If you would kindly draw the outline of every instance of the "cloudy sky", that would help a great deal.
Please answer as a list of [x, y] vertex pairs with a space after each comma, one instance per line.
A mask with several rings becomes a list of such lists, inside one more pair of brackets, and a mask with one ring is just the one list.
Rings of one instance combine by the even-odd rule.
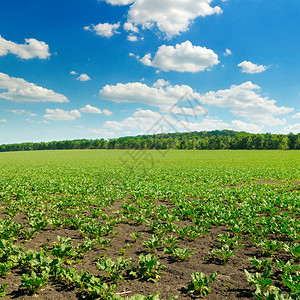
[[300, 131], [300, 0], [74, 0], [0, 0], [0, 144], [30, 141], [44, 141], [83, 138], [109, 138], [130, 135], [176, 131], [191, 131], [232, 129], [236, 131], [286, 133]]

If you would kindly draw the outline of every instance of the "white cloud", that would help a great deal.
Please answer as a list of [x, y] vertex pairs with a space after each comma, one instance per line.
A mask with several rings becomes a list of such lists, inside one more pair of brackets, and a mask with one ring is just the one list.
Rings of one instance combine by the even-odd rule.
[[263, 65], [258, 65], [248, 61], [243, 61], [242, 63], [238, 64], [238, 67], [241, 67], [243, 73], [247, 73], [252, 74], [264, 72], [268, 67]]
[[17, 115], [21, 115], [26, 114], [32, 117], [34, 117], [38, 115], [34, 113], [29, 112], [31, 111], [27, 111], [20, 109], [15, 109], [13, 110], [6, 110], [9, 112], [13, 113]]
[[161, 117], [162, 116], [158, 113], [154, 112], [150, 110], [144, 110], [140, 109], [142, 110], [138, 110], [130, 117], [126, 118], [122, 121], [121, 122], [113, 121], [108, 121], [104, 123], [103, 128], [107, 130], [112, 130], [116, 131], [121, 130], [124, 128], [129, 128], [134, 129], [141, 130], [145, 132], [151, 128]]
[[196, 72], [203, 71], [219, 63], [218, 56], [213, 50], [198, 46], [193, 46], [189, 40], [181, 44], [177, 44], [175, 47], [163, 45], [159, 47], [153, 59], [151, 61], [151, 54], [149, 53], [144, 56], [140, 61], [145, 65], [155, 67], [164, 71], [192, 72], [194, 73]]
[[0, 123], [6, 123], [8, 121], [5, 119], [0, 119]]
[[165, 86], [170, 85], [170, 82], [168, 81], [163, 80], [165, 79], [158, 79], [153, 85], [153, 87], [158, 88], [164, 87]]
[[121, 130], [123, 125], [119, 122], [115, 121], [107, 121], [103, 126], [103, 128], [113, 130]]
[[255, 124], [243, 122], [239, 120], [234, 120], [229, 123], [226, 122], [217, 118], [206, 118], [199, 122], [192, 123], [185, 121], [178, 121], [169, 115], [163, 115], [153, 111], [140, 109], [136, 111], [133, 115], [119, 122], [115, 121], [107, 121], [103, 126], [103, 130], [120, 131], [124, 132], [124, 130], [136, 130], [135, 134], [148, 134], [161, 133], [174, 132], [197, 131], [206, 131], [228, 129], [228, 130], [245, 131], [255, 133], [262, 132], [264, 126], [259, 126]]
[[13, 113], [17, 115], [20, 115], [25, 114], [25, 110], [19, 109], [15, 109], [13, 110], [8, 110], [8, 111]]
[[108, 131], [107, 129], [103, 128], [88, 128], [88, 132], [96, 134], [100, 134], [102, 136], [108, 137], [112, 137], [114, 136], [114, 132]]
[[101, 0], [104, 1], [109, 4], [114, 5], [120, 5], [118, 6], [127, 5], [132, 3], [136, 0]]
[[39, 121], [34, 121], [30, 119], [26, 118], [28, 119], [25, 119], [25, 121], [33, 124], [34, 123], [39, 124], [43, 123]]
[[[198, 17], [203, 17], [214, 14], [220, 14], [222, 11], [220, 7], [216, 6], [214, 7], [210, 6], [212, 0], [160, 0], [153, 0], [149, 1], [141, 0], [136, 0], [133, 5], [131, 5], [128, 15], [128, 21], [136, 25], [140, 25], [144, 28], [150, 28], [156, 25], [159, 30], [169, 38], [179, 34], [188, 30], [193, 21]], [[106, 0], [111, 1], [113, 0]]]
[[0, 90], [8, 90], [5, 92], [0, 92], [0, 98], [4, 98], [4, 99], [16, 102], [60, 102], [58, 103], [66, 102], [70, 102], [64, 95], [56, 93], [54, 91], [43, 88], [36, 85], [28, 82], [21, 78], [15, 78], [8, 75], [0, 72]]
[[103, 114], [102, 113], [101, 109], [92, 106], [88, 104], [86, 106], [80, 109], [80, 111], [84, 112], [85, 113], [99, 114]]
[[291, 117], [291, 118], [295, 119], [300, 118], [300, 112], [299, 112], [295, 114]]
[[46, 113], [43, 117], [50, 120], [62, 120], [60, 121], [67, 120], [74, 120], [79, 117], [81, 117], [81, 115], [79, 111], [75, 109], [76, 110], [69, 111], [65, 111], [61, 109], [46, 109]]
[[161, 111], [167, 111], [171, 107], [177, 103], [179, 99], [180, 99], [186, 95], [188, 95], [190, 99], [195, 99], [200, 98], [200, 94], [194, 92], [192, 88], [186, 85], [177, 85], [173, 86], [173, 85], [162, 86], [162, 84], [166, 84], [168, 82], [160, 80], [155, 83], [156, 87], [150, 87], [140, 82], [136, 82], [124, 84], [120, 83], [114, 86], [112, 85], [107, 85], [102, 88], [99, 93], [101, 98], [112, 101], [118, 103], [142, 103], [150, 106], [159, 107]]
[[103, 114], [107, 116], [109, 116], [113, 114], [112, 112], [106, 109], [101, 110], [100, 108], [94, 107], [88, 104], [85, 107], [81, 108], [80, 109], [81, 112], [95, 114]]
[[132, 35], [128, 35], [127, 38], [128, 41], [134, 42], [138, 41], [138, 40], [137, 36]]
[[257, 91], [261, 88], [249, 81], [239, 85], [232, 85], [230, 89], [220, 90], [216, 92], [211, 91], [200, 97], [200, 102], [207, 105], [212, 105], [225, 108], [229, 107], [234, 115], [262, 124], [275, 125], [285, 125], [285, 120], [274, 118], [274, 116], [286, 114], [291, 112], [295, 109], [282, 106], [283, 107], [278, 107], [275, 100], [271, 100], [267, 97], [262, 97]]
[[224, 53], [222, 54], [225, 56], [227, 56], [232, 55], [232, 51], [230, 49], [226, 49]]
[[245, 131], [251, 133], [259, 133], [263, 132], [263, 126], [255, 125], [257, 124], [246, 123], [239, 120], [233, 120], [231, 124], [231, 126], [232, 130], [239, 131]]
[[174, 115], [178, 115], [177, 117], [178, 119], [180, 115], [182, 118], [183, 119], [187, 119], [191, 117], [195, 118], [199, 115], [206, 115], [208, 112], [206, 108], [201, 105], [194, 105], [191, 107], [179, 106], [175, 106], [170, 109], [170, 113], [171, 113]]
[[[100, 97], [118, 103], [140, 103], [158, 108], [163, 112], [168, 112], [172, 106], [172, 112], [176, 114], [183, 113], [194, 115], [195, 114], [205, 115], [207, 112], [202, 105], [207, 106], [214, 106], [224, 108], [229, 108], [233, 115], [244, 118], [256, 124], [273, 126], [286, 124], [286, 120], [277, 118], [274, 116], [283, 115], [292, 112], [294, 108], [276, 106], [276, 101], [260, 95], [260, 87], [249, 81], [239, 85], [233, 85], [228, 89], [220, 90], [215, 92], [211, 91], [202, 95], [186, 85], [172, 85], [165, 81], [160, 79], [151, 87], [139, 82], [128, 83], [126, 84], [119, 83], [116, 85], [106, 85], [100, 91]], [[195, 105], [189, 109], [180, 107], [180, 104], [177, 105], [178, 100], [183, 98], [192, 99]]]
[[297, 124], [289, 125], [283, 128], [283, 133], [287, 134], [292, 132], [292, 133], [296, 134], [300, 133], [300, 123], [295, 123]]
[[253, 133], [257, 133], [262, 132], [263, 128], [263, 126], [259, 126], [255, 124], [247, 123], [243, 122], [239, 120], [234, 120], [229, 123], [226, 122], [217, 118], [206, 118], [201, 121], [202, 122], [197, 123], [193, 123], [182, 121], [177, 125], [180, 129], [181, 126], [181, 131], [186, 131], [187, 128], [191, 131], [202, 131], [223, 130], [225, 129], [230, 130], [241, 131], [245, 131]]
[[139, 33], [139, 31], [138, 27], [134, 26], [132, 23], [128, 22], [124, 23], [123, 27], [125, 31], [131, 31], [137, 33]]
[[1, 37], [1, 34], [0, 37], [0, 56], [4, 56], [8, 54], [9, 53], [15, 54], [17, 56], [22, 59], [31, 59], [36, 57], [42, 59], [46, 59], [52, 55], [49, 52], [49, 47], [45, 42], [36, 40], [36, 39], [31, 38], [29, 39], [25, 39], [25, 44], [18, 44], [11, 41], [8, 41]]
[[82, 74], [76, 79], [83, 82], [91, 80], [91, 78], [86, 74]]
[[104, 115], [109, 116], [110, 116], [114, 113], [106, 109], [105, 109], [102, 111]]
[[79, 74], [75, 71], [71, 71], [70, 74], [72, 75], [76, 75]]
[[102, 36], [109, 38], [115, 34], [116, 33], [118, 33], [117, 30], [120, 26], [120, 22], [119, 22], [115, 24], [104, 23], [100, 23], [97, 25], [86, 26], [85, 25], [84, 30], [90, 31], [94, 31], [97, 35]]

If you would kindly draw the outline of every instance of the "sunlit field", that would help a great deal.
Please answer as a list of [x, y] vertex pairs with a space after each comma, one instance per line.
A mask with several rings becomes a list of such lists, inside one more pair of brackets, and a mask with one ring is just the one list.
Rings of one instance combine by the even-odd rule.
[[209, 299], [299, 299], [300, 287], [299, 263], [300, 259], [300, 151], [167, 150], [163, 151], [93, 150], [0, 152], [0, 275], [1, 295], [6, 299], [28, 299], [37, 297], [41, 299], [168, 299], [176, 296], [180, 299], [189, 299], [200, 296]]

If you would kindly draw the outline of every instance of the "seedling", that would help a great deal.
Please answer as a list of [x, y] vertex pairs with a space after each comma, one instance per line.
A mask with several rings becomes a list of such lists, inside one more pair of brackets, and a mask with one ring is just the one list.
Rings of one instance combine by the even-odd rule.
[[7, 283], [5, 283], [1, 285], [0, 288], [0, 298], [2, 298], [6, 296], [5, 288], [7, 287]]
[[217, 274], [218, 273], [214, 273], [212, 274], [208, 277], [203, 273], [199, 272], [198, 272], [190, 274], [192, 279], [188, 285], [188, 289], [189, 293], [196, 295], [201, 295], [199, 296], [203, 297], [207, 296], [210, 292], [211, 288], [210, 289], [209, 283], [215, 281]]
[[246, 274], [246, 278], [249, 283], [250, 286], [253, 285], [256, 287], [256, 292], [254, 293], [258, 294], [266, 291], [266, 289], [272, 285], [273, 281], [269, 278], [272, 274], [272, 269], [271, 265], [267, 265], [265, 271], [262, 273], [264, 274], [256, 273], [253, 275], [252, 275], [246, 270], [244, 270], [245, 274]]
[[45, 271], [44, 271], [39, 275], [38, 275], [33, 271], [32, 270], [30, 276], [27, 274], [22, 274], [21, 277], [21, 281], [22, 283], [21, 287], [24, 287], [28, 289], [33, 294], [37, 292], [41, 287], [50, 284], [47, 281], [49, 277], [49, 272]]
[[284, 244], [284, 250], [289, 253], [290, 253], [290, 254], [296, 262], [299, 262], [300, 260], [300, 245], [299, 243], [296, 243], [292, 244], [288, 244], [290, 245]]
[[239, 248], [243, 246], [238, 243], [238, 242], [240, 239], [241, 238], [237, 236], [230, 238], [230, 233], [225, 233], [227, 234], [220, 234], [218, 239], [217, 240], [220, 244], [221, 246], [226, 245], [228, 245], [231, 250], [235, 248]]
[[132, 271], [129, 273], [135, 277], [138, 277], [144, 280], [156, 282], [156, 281], [161, 273], [160, 270], [164, 268], [165, 266], [160, 264], [159, 259], [160, 258], [155, 258], [154, 255], [147, 254], [146, 256], [142, 254], [139, 257], [138, 262], [138, 266], [136, 267], [132, 266]]
[[175, 260], [179, 260], [183, 261], [188, 259], [195, 253], [186, 248], [182, 249], [178, 246], [174, 246], [172, 247], [166, 247], [164, 250], [165, 253], [167, 254], [171, 254], [171, 257]]
[[284, 261], [276, 261], [278, 262], [274, 265], [276, 266], [281, 270], [279, 271], [283, 272], [283, 276], [285, 276], [291, 274], [296, 271], [298, 271], [300, 267], [299, 266], [294, 264], [294, 260], [290, 260], [285, 263]]
[[119, 257], [116, 262], [109, 258], [105, 260], [99, 260], [97, 263], [98, 268], [100, 271], [104, 271], [106, 272], [109, 279], [116, 283], [120, 280], [124, 280], [123, 276], [121, 274], [129, 265], [131, 261], [131, 259], [126, 259], [123, 257]]
[[51, 251], [52, 254], [57, 257], [65, 261], [67, 261], [67, 259], [75, 257], [78, 253], [75, 250], [72, 245], [73, 243], [71, 238], [67, 237], [68, 238], [64, 237], [57, 236], [58, 243], [54, 242], [53, 244], [53, 248]]
[[224, 266], [226, 264], [229, 258], [234, 256], [234, 252], [231, 250], [230, 249], [228, 245], [223, 245], [221, 249], [214, 249], [209, 253], [210, 257], [210, 259], [215, 260], [218, 256], [221, 261], [223, 261]]
[[144, 246], [148, 247], [150, 252], [153, 253], [155, 252], [156, 248], [162, 245], [163, 243], [160, 237], [156, 236], [157, 235], [152, 235], [152, 237], [147, 241], [145, 241], [143, 242]]
[[261, 260], [257, 259], [254, 255], [254, 258], [249, 258], [250, 261], [255, 267], [258, 271], [263, 271], [266, 267], [266, 266], [271, 264], [272, 258], [268, 258], [264, 260]]
[[[160, 292], [154, 292], [153, 294], [148, 296], [138, 295], [134, 295], [127, 299], [128, 300], [160, 300], [159, 293]], [[171, 297], [167, 299], [164, 300], [174, 300], [178, 298], [178, 296], [177, 297], [176, 295]], [[161, 300], [163, 300], [162, 298]]]
[[144, 233], [139, 233], [139, 234], [135, 232], [132, 232], [130, 235], [130, 237], [134, 239], [134, 242], [138, 242], [137, 241], [143, 234]]

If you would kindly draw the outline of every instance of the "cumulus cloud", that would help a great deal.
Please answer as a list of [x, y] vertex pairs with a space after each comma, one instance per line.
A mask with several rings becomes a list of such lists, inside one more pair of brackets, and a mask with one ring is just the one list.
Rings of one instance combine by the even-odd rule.
[[100, 23], [97, 25], [86, 26], [85, 25], [84, 30], [89, 31], [94, 31], [97, 35], [102, 36], [109, 38], [115, 34], [116, 33], [118, 33], [117, 30], [120, 26], [120, 22], [114, 24], [104, 23]]
[[114, 135], [114, 133], [104, 128], [88, 128], [88, 132], [96, 134], [100, 134], [102, 136], [109, 137], [113, 137]]
[[8, 90], [0, 93], [0, 98], [16, 102], [60, 102], [58, 103], [66, 102], [70, 102], [64, 95], [56, 93], [55, 92], [28, 82], [21, 78], [15, 78], [3, 73], [0, 73], [0, 90]]
[[134, 26], [133, 24], [129, 22], [125, 22], [123, 26], [124, 30], [127, 31], [133, 31], [131, 32], [139, 33], [139, 31], [138, 27]]
[[283, 133], [288, 134], [288, 133], [292, 133], [296, 134], [300, 133], [300, 123], [295, 123], [297, 124], [288, 125], [283, 128]]
[[187, 129], [187, 127], [189, 131], [204, 131], [221, 130], [225, 130], [246, 131], [252, 133], [259, 133], [263, 131], [263, 126], [255, 125], [257, 124], [247, 123], [243, 122], [239, 120], [234, 120], [230, 122], [229, 123], [224, 121], [217, 118], [206, 118], [201, 121], [202, 122], [193, 123], [182, 121], [177, 125], [182, 130]]
[[31, 38], [29, 39], [25, 39], [25, 44], [18, 44], [11, 41], [6, 40], [0, 36], [0, 56], [4, 56], [10, 53], [14, 54], [18, 57], [22, 59], [31, 59], [36, 57], [42, 59], [46, 59], [52, 55], [49, 52], [49, 47], [45, 42], [36, 40], [36, 39]]
[[62, 121], [67, 120], [74, 120], [79, 117], [81, 117], [81, 115], [79, 111], [75, 109], [76, 110], [69, 111], [65, 111], [61, 109], [46, 109], [46, 113], [43, 117], [50, 120], [58, 120]]
[[237, 116], [246, 118], [248, 120], [257, 122], [261, 124], [276, 125], [282, 125], [286, 122], [273, 116], [286, 114], [291, 112], [295, 109], [282, 106], [283, 107], [278, 107], [275, 100], [271, 99], [271, 100], [267, 97], [262, 97], [259, 93], [260, 87], [249, 81], [239, 85], [232, 85], [230, 89], [220, 90], [216, 92], [211, 91], [201, 96], [200, 100], [203, 104], [212, 105], [225, 108], [229, 107], [232, 113]]
[[296, 119], [300, 118], [300, 112], [299, 112], [295, 114], [290, 118]]
[[117, 85], [107, 85], [103, 87], [100, 91], [100, 97], [106, 100], [109, 100], [118, 103], [142, 103], [150, 106], [159, 107], [161, 111], [166, 111], [178, 102], [178, 100], [187, 95], [192, 99], [196, 99], [200, 97], [200, 94], [196, 93], [192, 88], [186, 85], [170, 85], [164, 86], [167, 82], [160, 79], [155, 83], [153, 87], [150, 87], [140, 82], [127, 83], [127, 84], [118, 83]]
[[168, 81], [163, 80], [165, 79], [158, 79], [153, 85], [153, 87], [158, 88], [164, 87], [165, 86], [170, 85], [170, 82]]
[[151, 59], [151, 54], [149, 53], [144, 56], [140, 61], [145, 65], [155, 67], [164, 71], [192, 72], [193, 73], [203, 71], [219, 63], [218, 56], [213, 50], [198, 46], [193, 46], [189, 40], [185, 42], [177, 45], [175, 47], [163, 45], [159, 47], [153, 59]]
[[225, 56], [227, 56], [232, 55], [232, 51], [230, 49], [226, 49], [224, 53], [222, 54]]
[[243, 73], [247, 73], [252, 74], [264, 72], [268, 67], [263, 65], [258, 65], [248, 61], [243, 61], [242, 63], [238, 64], [238, 67], [241, 67]]
[[128, 5], [134, 2], [136, 0], [101, 0], [104, 1], [109, 4], [114, 5], [122, 6], [123, 5]]
[[138, 41], [138, 37], [133, 35], [128, 35], [127, 38], [128, 41], [134, 42]]
[[82, 74], [76, 79], [83, 82], [91, 80], [91, 78], [86, 74]]
[[142, 110], [138, 110], [130, 117], [126, 118], [122, 121], [121, 122], [113, 121], [108, 121], [104, 123], [103, 128], [107, 130], [112, 130], [116, 131], [121, 130], [124, 128], [138, 129], [143, 130], [145, 132], [155, 124], [155, 122], [159, 120], [161, 116], [159, 113], [154, 112], [150, 110], [144, 110], [140, 109]]
[[87, 105], [79, 110], [82, 112], [87, 113], [98, 114], [102, 114], [102, 113], [101, 109], [92, 106], [88, 104]]
[[9, 112], [13, 113], [17, 115], [21, 115], [25, 114], [30, 116], [33, 117], [37, 116], [37, 114], [32, 113], [29, 111], [24, 110], [20, 109], [15, 109], [13, 110], [6, 110]]
[[[100, 91], [100, 95], [103, 99], [112, 101], [118, 103], [140, 103], [154, 107], [158, 107], [163, 112], [171, 112], [177, 114], [190, 112], [191, 116], [195, 114], [204, 115], [208, 112], [202, 106], [214, 106], [224, 108], [229, 108], [231, 113], [236, 116], [243, 118], [260, 125], [268, 125], [273, 126], [287, 124], [285, 119], [276, 118], [276, 116], [286, 114], [294, 111], [294, 108], [285, 107], [276, 105], [276, 101], [260, 95], [260, 87], [249, 81], [239, 85], [233, 85], [228, 89], [216, 91], [211, 91], [201, 95], [190, 87], [186, 85], [172, 85], [160, 78], [152, 87], [142, 83], [138, 82], [129, 83], [125, 84], [119, 83], [115, 85], [106, 85]], [[180, 107], [178, 100], [186, 98], [191, 99], [195, 106], [188, 108]]]
[[246, 123], [239, 120], [234, 120], [231, 122], [231, 126], [232, 130], [239, 131], [244, 131], [252, 133], [259, 133], [263, 132], [263, 126], [254, 124], [252, 123]]
[[116, 131], [135, 130], [135, 134], [149, 134], [173, 132], [196, 131], [204, 131], [228, 129], [228, 130], [245, 131], [255, 133], [262, 132], [264, 127], [252, 123], [248, 123], [238, 120], [234, 120], [228, 123], [217, 118], [205, 118], [200, 122], [195, 122], [181, 121], [179, 122], [170, 115], [162, 114], [148, 110], [139, 109], [131, 116], [119, 122], [115, 121], [106, 121], [102, 128], [104, 130]]
[[[156, 25], [159, 30], [169, 38], [179, 34], [188, 30], [193, 21], [198, 17], [203, 17], [214, 14], [219, 14], [222, 12], [221, 8], [217, 6], [213, 7], [210, 5], [213, 0], [162, 0], [153, 0], [149, 1], [141, 0], [136, 0], [131, 6], [128, 15], [128, 21], [136, 25], [140, 25], [144, 28], [150, 28]], [[106, 0], [109, 1], [113, 0]]]
[[81, 108], [80, 109], [81, 112], [95, 114], [103, 114], [107, 116], [109, 116], [113, 114], [112, 112], [106, 109], [101, 110], [100, 108], [94, 107], [88, 104], [85, 107]]
[[102, 111], [104, 115], [109, 116], [110, 116], [114, 113], [106, 109], [105, 109]]
[[70, 74], [72, 75], [76, 75], [79, 74], [75, 71], [71, 71]]

